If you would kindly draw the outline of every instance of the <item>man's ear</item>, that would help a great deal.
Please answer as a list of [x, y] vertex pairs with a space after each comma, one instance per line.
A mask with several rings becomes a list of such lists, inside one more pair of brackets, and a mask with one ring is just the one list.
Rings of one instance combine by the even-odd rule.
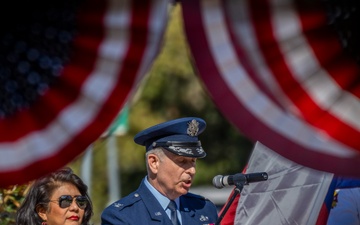
[[41, 219], [44, 221], [47, 221], [47, 216], [46, 212], [47, 210], [46, 207], [45, 209], [43, 205], [39, 205], [36, 207], [36, 211]]
[[155, 154], [149, 154], [147, 157], [148, 165], [150, 170], [153, 174], [157, 174], [159, 166], [160, 161], [159, 157]]

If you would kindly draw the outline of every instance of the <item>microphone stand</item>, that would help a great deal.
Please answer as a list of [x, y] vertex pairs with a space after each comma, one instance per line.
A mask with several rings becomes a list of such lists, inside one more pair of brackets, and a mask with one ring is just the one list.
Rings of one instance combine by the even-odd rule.
[[225, 206], [225, 207], [215, 224], [216, 225], [220, 225], [220, 223], [223, 218], [227, 212], [229, 208], [238, 194], [240, 194], [246, 182], [247, 181], [241, 181], [239, 182], [235, 182], [235, 187], [234, 191], [231, 196], [231, 197]]

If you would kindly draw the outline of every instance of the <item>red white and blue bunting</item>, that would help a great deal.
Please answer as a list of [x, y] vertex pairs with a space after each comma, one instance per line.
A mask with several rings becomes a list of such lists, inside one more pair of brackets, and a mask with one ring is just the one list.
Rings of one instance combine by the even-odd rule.
[[[360, 177], [360, 170], [355, 169], [360, 165], [360, 143], [357, 139], [360, 135], [359, 67], [354, 58], [346, 53], [334, 28], [329, 25], [328, 12], [323, 1], [259, 0], [183, 0], [178, 3], [182, 5], [185, 32], [198, 73], [213, 100], [226, 117], [242, 132], [253, 141], [259, 141], [281, 155], [299, 164], [339, 175]], [[61, 69], [61, 73], [46, 91], [42, 91], [30, 107], [24, 107], [10, 115], [4, 115], [0, 109], [0, 186], [25, 182], [64, 166], [80, 154], [106, 130], [149, 69], [159, 50], [168, 18], [169, 1], [163, 0], [142, 1], [138, 0], [110, 1], [87, 0], [80, 5], [76, 20], [77, 33], [74, 37], [68, 63]], [[19, 61], [18, 73], [26, 73], [31, 65]], [[29, 46], [28, 53], [29, 62], [35, 58], [33, 51]], [[20, 44], [16, 48], [16, 53], [25, 48]], [[50, 39], [54, 32], [50, 29], [46, 34]], [[16, 57], [9, 55], [8, 59], [12, 62]], [[0, 42], [8, 44], [8, 38]], [[33, 32], [38, 32], [36, 25]]]
[[360, 135], [359, 67], [353, 58], [345, 54], [336, 32], [330, 28], [324, 1], [254, 0], [230, 0], [226, 1], [214, 0], [182, 0], [186, 33], [193, 57], [200, 76], [217, 106], [237, 128], [254, 141], [259, 141], [290, 160], [309, 167], [346, 176], [360, 176], [360, 170], [354, 169], [360, 165], [360, 143], [357, 139]]
[[4, 186], [26, 182], [62, 167], [71, 161], [81, 153], [105, 131], [117, 115], [127, 99], [147, 71], [159, 51], [159, 47], [167, 24], [168, 10], [168, 2], [163, 0], [143, 1], [126, 0], [122, 1], [111, 0], [107, 1], [87, 0], [79, 8], [76, 21], [77, 33], [73, 41], [73, 50], [68, 64], [64, 66], [61, 74], [56, 82], [30, 106], [0, 120], [0, 186]]

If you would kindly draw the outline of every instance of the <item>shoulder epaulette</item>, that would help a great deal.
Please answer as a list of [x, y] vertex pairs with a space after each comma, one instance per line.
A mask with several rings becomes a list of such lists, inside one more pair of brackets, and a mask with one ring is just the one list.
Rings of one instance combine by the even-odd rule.
[[140, 196], [137, 192], [133, 192], [133, 193], [111, 204], [111, 206], [120, 209], [118, 210], [122, 210], [122, 209], [132, 205], [141, 200]]

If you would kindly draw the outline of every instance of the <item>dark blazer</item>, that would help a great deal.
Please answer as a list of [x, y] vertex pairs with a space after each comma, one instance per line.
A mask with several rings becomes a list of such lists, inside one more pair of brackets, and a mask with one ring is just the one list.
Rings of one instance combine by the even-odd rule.
[[[101, 225], [110, 225], [108, 224], [117, 225], [123, 224], [132, 225], [172, 225], [171, 221], [165, 211], [157, 200], [145, 185], [143, 180], [136, 191], [108, 206], [102, 213], [101, 218]], [[216, 206], [210, 201], [201, 196], [189, 193], [180, 197], [180, 209], [182, 221], [182, 225], [193, 225], [197, 224], [201, 225], [208, 224], [215, 224], [218, 217]]]

